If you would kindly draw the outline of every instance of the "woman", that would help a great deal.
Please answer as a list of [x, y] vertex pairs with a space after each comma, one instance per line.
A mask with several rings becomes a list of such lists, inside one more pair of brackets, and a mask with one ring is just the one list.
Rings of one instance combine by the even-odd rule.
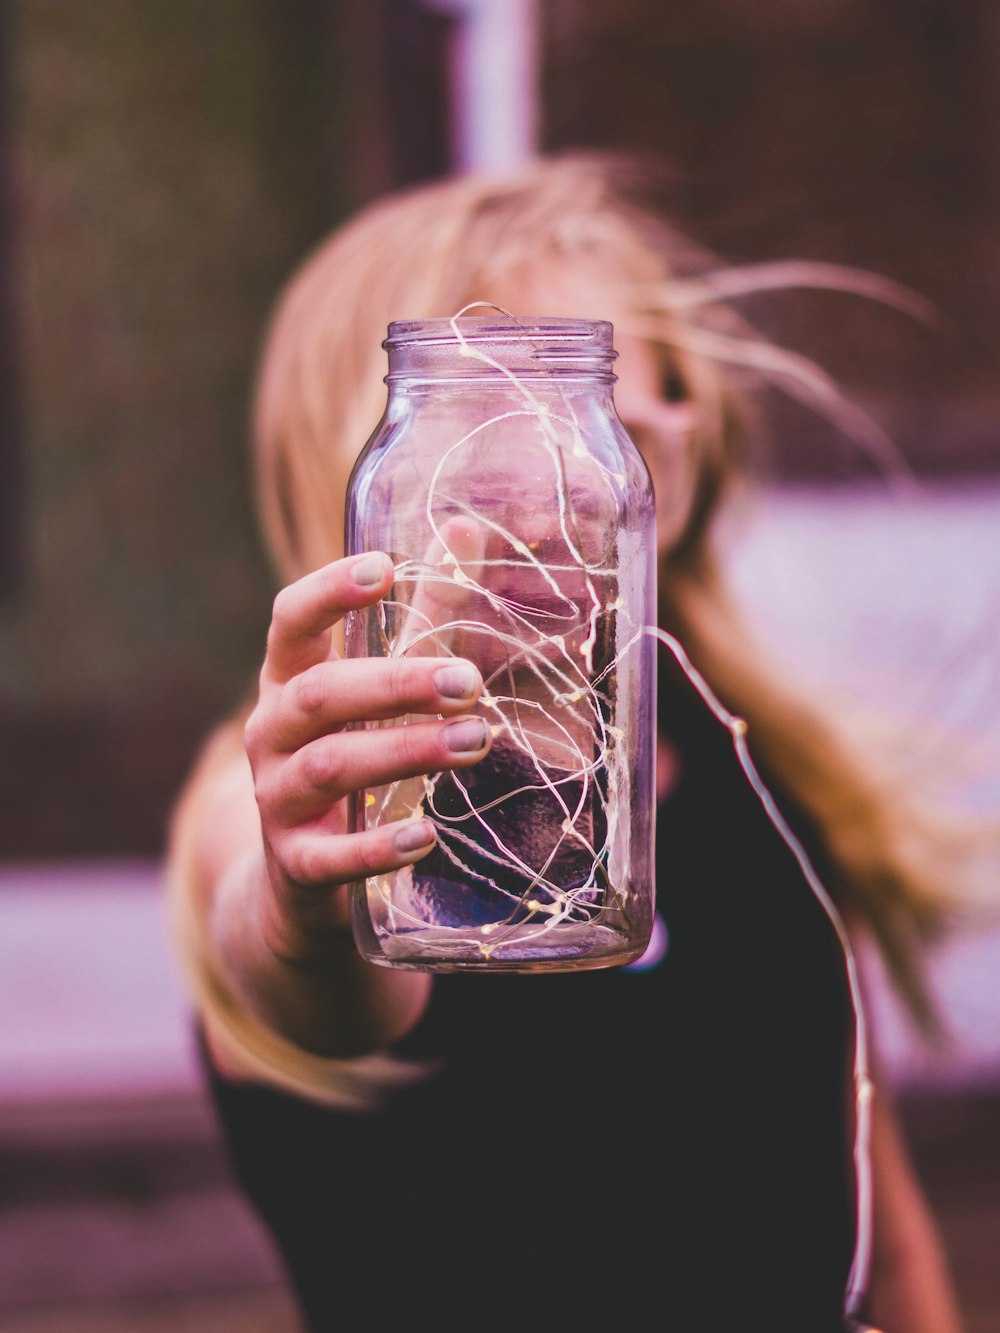
[[[462, 681], [436, 679], [437, 660], [343, 662], [337, 652], [343, 615], [387, 593], [393, 568], [384, 553], [341, 558], [347, 475], [384, 406], [382, 339], [390, 320], [452, 315], [471, 301], [491, 301], [517, 314], [610, 318], [619, 354], [615, 403], [647, 461], [656, 489], [661, 628], [675, 637], [726, 709], [747, 719], [754, 760], [852, 932], [872, 931], [916, 1016], [934, 1024], [921, 978], [921, 949], [944, 915], [937, 846], [883, 775], [860, 763], [834, 725], [762, 658], [727, 595], [713, 551], [714, 519], [745, 473], [739, 402], [723, 368], [726, 359], [788, 368], [714, 293], [700, 256], [636, 197], [622, 168], [602, 158], [574, 154], [538, 161], [505, 176], [450, 179], [377, 202], [339, 230], [306, 261], [283, 293], [266, 341], [254, 417], [260, 509], [280, 583], [258, 689], [209, 740], [176, 807], [169, 853], [176, 942], [191, 981], [206, 1067], [238, 1176], [279, 1244], [310, 1330], [384, 1328], [417, 1315], [442, 1328], [662, 1328], [678, 1333], [766, 1329], [818, 1333], [877, 1324], [889, 1333], [957, 1333], [960, 1323], [941, 1250], [884, 1092], [876, 1089], [867, 1154], [868, 1082], [856, 1106], [850, 1072], [859, 1052], [845, 927], [827, 912], [739, 766], [727, 735], [670, 652], [661, 652], [657, 947], [636, 966], [568, 976], [464, 977], [371, 968], [354, 950], [345, 906], [349, 882], [420, 859], [435, 842], [429, 820], [348, 834], [349, 795], [401, 775], [470, 767], [485, 754], [490, 737], [470, 720], [483, 683], [474, 666]], [[348, 724], [403, 713], [427, 714], [420, 726], [367, 732]]]

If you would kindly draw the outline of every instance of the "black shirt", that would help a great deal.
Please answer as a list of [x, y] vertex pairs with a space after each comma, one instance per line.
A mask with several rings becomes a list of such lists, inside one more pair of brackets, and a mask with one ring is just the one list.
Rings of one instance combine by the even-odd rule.
[[838, 1333], [855, 1238], [850, 1071], [854, 1034], [844, 955], [834, 929], [738, 766], [729, 736], [678, 677], [661, 684], [661, 719], [683, 759], [679, 782], [657, 814], [657, 895], [668, 947], [654, 966], [552, 975], [436, 976], [426, 1015], [397, 1049], [401, 1056], [441, 1059], [441, 1073], [394, 1095], [385, 1110], [341, 1113], [270, 1089], [209, 1078], [238, 1178], [280, 1246], [311, 1332], [397, 1329], [413, 1321], [436, 1330], [658, 1330], [681, 1333]]

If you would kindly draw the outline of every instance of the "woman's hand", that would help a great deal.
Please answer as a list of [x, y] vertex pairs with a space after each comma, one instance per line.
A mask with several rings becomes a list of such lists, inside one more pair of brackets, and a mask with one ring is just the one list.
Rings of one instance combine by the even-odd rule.
[[[434, 827], [426, 820], [405, 821], [353, 833], [348, 832], [348, 803], [353, 793], [407, 777], [475, 764], [490, 746], [490, 730], [481, 718], [467, 715], [484, 687], [478, 670], [466, 660], [436, 657], [341, 660], [332, 645], [332, 628], [348, 611], [372, 605], [390, 589], [393, 563], [382, 553], [338, 560], [284, 588], [275, 600], [258, 700], [245, 728], [245, 743], [253, 774], [267, 874], [259, 910], [260, 930], [269, 949], [283, 962], [309, 967], [341, 952], [349, 937], [345, 884], [399, 868], [424, 856], [434, 843]], [[407, 714], [427, 714], [429, 720], [401, 727], [355, 730], [352, 724], [393, 718]]]

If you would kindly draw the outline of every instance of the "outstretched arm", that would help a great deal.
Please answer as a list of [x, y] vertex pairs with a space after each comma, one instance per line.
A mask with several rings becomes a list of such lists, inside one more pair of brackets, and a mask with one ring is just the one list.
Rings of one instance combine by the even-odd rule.
[[[489, 748], [489, 731], [479, 719], [459, 717], [474, 705], [483, 687], [479, 672], [463, 660], [434, 658], [342, 660], [332, 646], [331, 628], [347, 611], [372, 604], [389, 590], [393, 566], [385, 555], [336, 561], [284, 589], [276, 599], [257, 703], [246, 724], [245, 743], [249, 764], [218, 783], [200, 809], [195, 852], [198, 880], [209, 899], [202, 914], [211, 936], [207, 943], [233, 991], [263, 1024], [312, 1054], [343, 1058], [369, 1053], [399, 1037], [418, 1020], [430, 991], [428, 975], [371, 966], [358, 955], [351, 936], [346, 885], [371, 875], [390, 871], [419, 859], [433, 846], [434, 830], [426, 821], [406, 821], [354, 833], [348, 832], [348, 802], [354, 792], [406, 777], [474, 764]], [[396, 728], [352, 729], [351, 724], [422, 713], [428, 720]]]

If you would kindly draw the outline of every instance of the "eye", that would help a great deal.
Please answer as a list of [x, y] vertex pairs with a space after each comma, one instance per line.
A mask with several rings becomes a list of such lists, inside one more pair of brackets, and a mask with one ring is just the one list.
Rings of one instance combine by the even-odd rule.
[[686, 386], [681, 376], [675, 369], [671, 369], [666, 374], [663, 381], [663, 395], [666, 401], [677, 403], [687, 401], [689, 396]]

